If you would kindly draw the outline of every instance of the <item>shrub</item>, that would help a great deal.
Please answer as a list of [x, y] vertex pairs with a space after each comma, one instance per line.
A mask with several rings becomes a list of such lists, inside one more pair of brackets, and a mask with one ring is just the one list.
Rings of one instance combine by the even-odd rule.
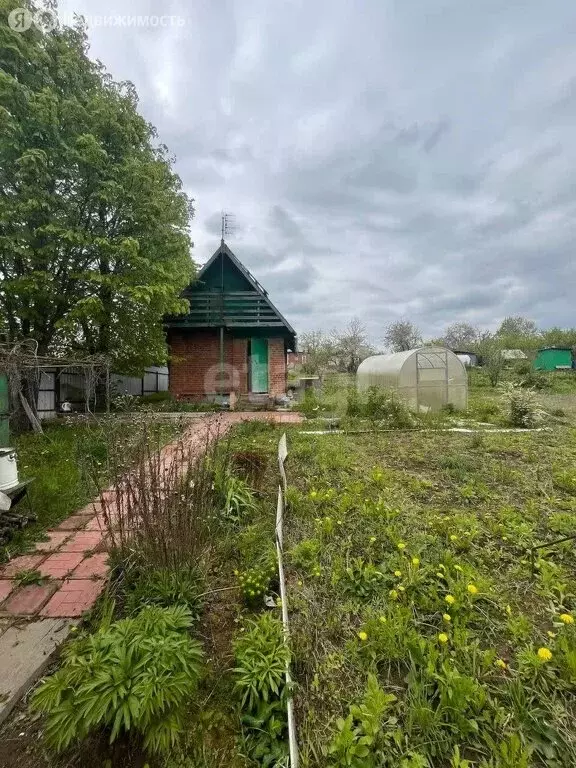
[[260, 701], [269, 702], [276, 698], [282, 699], [286, 691], [284, 678], [287, 664], [290, 658], [289, 650], [285, 643], [282, 622], [271, 613], [265, 613], [254, 619], [246, 621], [247, 630], [239, 636], [234, 645], [234, 651], [237, 664], [234, 670], [236, 677], [235, 687], [240, 692], [242, 706], [250, 710], [256, 709]]
[[530, 389], [524, 389], [517, 384], [509, 382], [502, 387], [502, 399], [508, 423], [512, 426], [523, 428], [533, 428], [542, 423], [545, 414], [536, 398], [534, 391]]
[[285, 679], [286, 667], [290, 659], [289, 649], [286, 645], [281, 621], [268, 612], [246, 623], [247, 630], [239, 636], [234, 645], [236, 664], [234, 672], [236, 678], [235, 687], [240, 696], [242, 709], [242, 722], [245, 727], [245, 738], [247, 750], [251, 758], [266, 766], [278, 765], [286, 759], [287, 747], [285, 739], [286, 723], [285, 706], [288, 693]]
[[147, 606], [135, 617], [111, 622], [111, 609], [96, 633], [76, 639], [66, 648], [61, 668], [40, 686], [33, 698], [33, 707], [47, 714], [46, 739], [58, 752], [102, 727], [110, 732], [110, 744], [124, 733], [136, 733], [143, 738], [145, 749], [154, 752], [166, 752], [175, 742], [181, 730], [184, 711], [196, 688], [200, 674], [202, 655], [199, 643], [188, 636], [187, 631], [191, 623], [190, 613], [182, 606], [167, 608]]
[[126, 609], [128, 613], [134, 613], [140, 610], [144, 605], [155, 605], [166, 608], [177, 605], [183, 606], [188, 609], [192, 618], [197, 620], [201, 607], [201, 600], [199, 596], [203, 590], [202, 580], [198, 572], [192, 566], [185, 566], [174, 570], [160, 569], [156, 568], [139, 570], [136, 576], [130, 574], [126, 597]]
[[298, 406], [298, 410], [307, 418], [312, 418], [316, 417], [320, 414], [321, 408], [320, 403], [313, 388], [306, 388], [304, 392], [302, 400]]
[[548, 385], [548, 381], [545, 373], [534, 369], [528, 364], [528, 369], [525, 373], [518, 377], [518, 382], [521, 387], [526, 388], [531, 388], [539, 390], [547, 389]]
[[246, 603], [250, 607], [254, 607], [262, 603], [264, 597], [270, 590], [274, 579], [276, 575], [276, 563], [274, 562], [263, 566], [251, 568], [241, 573], [237, 573], [243, 597]]
[[347, 415], [366, 418], [373, 422], [380, 422], [385, 426], [392, 428], [400, 428], [413, 427], [417, 422], [405, 404], [394, 391], [380, 389], [376, 387], [370, 387], [364, 395], [353, 389], [348, 390], [347, 409]]
[[362, 407], [359, 395], [356, 387], [350, 387], [347, 391], [346, 415], [352, 417], [362, 416]]

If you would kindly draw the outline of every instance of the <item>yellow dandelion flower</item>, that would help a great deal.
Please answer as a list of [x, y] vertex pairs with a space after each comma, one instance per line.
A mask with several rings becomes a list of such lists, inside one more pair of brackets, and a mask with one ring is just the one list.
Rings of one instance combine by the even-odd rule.
[[405, 543], [401, 541], [401, 542], [398, 543], [397, 546], [398, 549], [403, 550], [405, 549], [406, 545]]
[[316, 491], [311, 491], [310, 495], [312, 499], [316, 498], [318, 494], [317, 493]]
[[364, 631], [359, 631], [358, 634], [359, 639], [364, 642], [365, 641], [368, 639], [368, 636], [366, 632]]
[[391, 589], [389, 593], [389, 597], [393, 600], [397, 600], [398, 598], [398, 593], [395, 589]]
[[397, 570], [394, 572], [395, 577], [400, 578], [402, 575], [401, 571]]
[[453, 541], [457, 541], [458, 537], [457, 535], [453, 534], [451, 535], [450, 536], [450, 541], [455, 542]]
[[538, 658], [543, 662], [551, 661], [552, 657], [552, 653], [549, 649], [545, 647], [542, 647], [538, 649], [537, 654]]
[[506, 669], [507, 665], [505, 661], [504, 660], [499, 658], [495, 661], [495, 665], [502, 669]]
[[569, 614], [563, 613], [564, 614], [560, 614], [559, 619], [565, 624], [574, 624], [574, 620], [573, 616]]
[[473, 584], [468, 584], [467, 587], [467, 591], [472, 595], [474, 595], [478, 593], [478, 588]]
[[412, 558], [412, 563], [414, 566], [418, 566], [420, 563], [420, 562], [419, 558], [415, 557]]
[[380, 623], [385, 624], [387, 622], [387, 618], [385, 616], [381, 615], [379, 618]]
[[451, 617], [449, 614], [445, 613], [443, 615], [443, 620], [447, 622], [451, 622]]
[[454, 597], [454, 596], [450, 595], [450, 594], [445, 597], [445, 602], [449, 605], [453, 605], [456, 601]]
[[440, 643], [445, 644], [448, 642], [448, 637], [445, 633], [442, 633], [438, 634], [438, 639]]
[[376, 537], [372, 536], [371, 538], [370, 536], [370, 542], [373, 543], [376, 541]]

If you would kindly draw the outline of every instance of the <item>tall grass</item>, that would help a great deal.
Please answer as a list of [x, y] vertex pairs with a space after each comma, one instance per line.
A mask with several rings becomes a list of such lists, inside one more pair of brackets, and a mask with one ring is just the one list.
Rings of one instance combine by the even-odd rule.
[[[115, 554], [124, 562], [134, 556], [151, 568], [179, 569], [198, 561], [206, 544], [216, 503], [214, 486], [217, 428], [215, 432], [207, 431], [201, 443], [186, 438], [186, 433], [163, 450], [159, 446], [155, 430], [148, 420], [141, 420], [138, 442], [132, 446], [130, 468], [126, 468], [121, 431], [115, 430], [108, 435], [108, 460], [111, 465], [107, 474], [115, 479], [107, 490], [100, 488], [101, 516]], [[98, 473], [92, 472], [93, 481], [98, 482]]]

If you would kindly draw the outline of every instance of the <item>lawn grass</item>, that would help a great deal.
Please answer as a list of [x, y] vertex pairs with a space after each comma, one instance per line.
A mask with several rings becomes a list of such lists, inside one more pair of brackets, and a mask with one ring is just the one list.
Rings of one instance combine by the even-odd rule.
[[[576, 429], [558, 426], [550, 433], [464, 435], [441, 432], [308, 436], [292, 431], [288, 464], [290, 511], [285, 533], [296, 688], [295, 698], [303, 766], [361, 765], [366, 766], [576, 766], [576, 739], [572, 728], [576, 699], [576, 632], [559, 617], [576, 615], [576, 573], [573, 542], [540, 551], [532, 577], [528, 548], [576, 531]], [[395, 696], [363, 762], [345, 762], [345, 739], [357, 744], [363, 733], [358, 711], [351, 708], [364, 702], [370, 673], [384, 692]], [[538, 649], [550, 650], [551, 660], [538, 657]], [[355, 712], [350, 721], [337, 720]]]
[[[18, 531], [1, 551], [5, 558], [25, 550], [30, 544], [42, 537], [43, 532], [55, 526], [94, 498], [98, 491], [93, 481], [96, 474], [103, 483], [109, 478], [111, 470], [108, 453], [111, 433], [121, 431], [126, 452], [126, 462], [130, 459], [132, 443], [141, 431], [141, 419], [132, 419], [111, 417], [97, 421], [81, 422], [69, 420], [45, 424], [43, 434], [28, 432], [13, 438], [13, 444], [17, 451], [19, 480], [35, 478], [29, 489], [30, 498], [37, 521]], [[150, 421], [149, 422], [159, 448], [179, 432], [182, 425]], [[26, 511], [26, 501], [15, 511]]]

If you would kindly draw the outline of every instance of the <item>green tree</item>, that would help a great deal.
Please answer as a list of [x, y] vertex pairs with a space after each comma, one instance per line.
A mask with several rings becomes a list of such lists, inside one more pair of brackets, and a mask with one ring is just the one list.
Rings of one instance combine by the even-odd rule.
[[406, 351], [414, 348], [418, 346], [422, 343], [422, 339], [420, 330], [408, 320], [401, 320], [393, 323], [388, 326], [385, 333], [384, 340], [388, 348], [395, 352]]
[[441, 340], [443, 346], [453, 349], [465, 351], [471, 350], [479, 339], [479, 330], [470, 324], [465, 322], [456, 322], [447, 327]]
[[137, 113], [138, 99], [132, 83], [116, 83], [100, 64], [88, 59], [86, 34], [82, 23], [45, 32], [33, 26], [26, 33], [13, 30], [7, 25], [8, 12], [17, 6], [37, 10], [26, 0], [0, 0], [0, 315], [9, 340], [32, 338], [38, 342], [39, 353], [76, 351], [109, 354], [117, 367], [129, 371], [166, 359], [162, 316], [186, 309], [178, 295], [194, 275], [188, 227], [193, 212], [191, 202], [183, 192], [166, 148], [158, 144], [155, 129]]

